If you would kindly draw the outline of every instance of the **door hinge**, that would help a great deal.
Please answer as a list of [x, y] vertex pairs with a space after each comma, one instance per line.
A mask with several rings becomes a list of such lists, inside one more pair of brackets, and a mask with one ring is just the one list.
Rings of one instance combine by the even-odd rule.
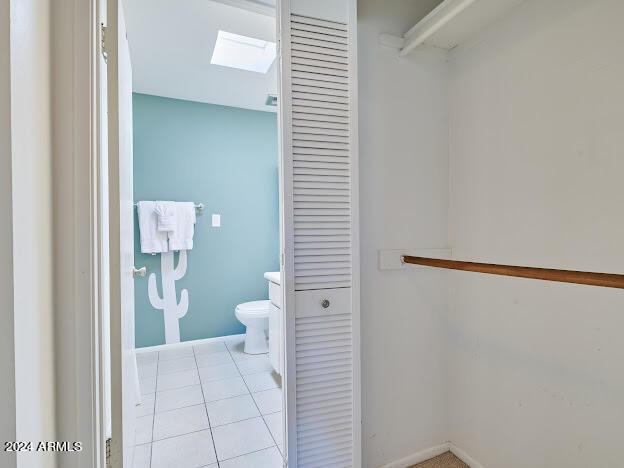
[[105, 444], [105, 451], [106, 451], [105, 455], [105, 459], [106, 467], [110, 467], [111, 449], [111, 438], [107, 438]]
[[100, 25], [100, 47], [101, 53], [105, 63], [107, 63], [108, 56], [108, 52], [106, 39], [107, 35], [107, 28], [102, 22]]

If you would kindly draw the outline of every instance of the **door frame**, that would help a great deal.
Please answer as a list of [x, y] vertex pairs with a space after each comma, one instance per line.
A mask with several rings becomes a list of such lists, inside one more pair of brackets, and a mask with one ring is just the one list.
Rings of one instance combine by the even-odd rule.
[[100, 326], [100, 296], [98, 272], [97, 166], [99, 159], [98, 141], [99, 103], [97, 92], [97, 59], [99, 52], [98, 0], [63, 0], [51, 8], [52, 120], [53, 170], [54, 246], [55, 366], [56, 388], [55, 396], [57, 437], [61, 440], [81, 441], [82, 452], [58, 452], [57, 457], [59, 465], [69, 468], [81, 468], [87, 466], [105, 466], [105, 449], [102, 436], [101, 392], [99, 340]]
[[[53, 108], [56, 123], [53, 133], [55, 156], [54, 180], [55, 206], [62, 207], [55, 215], [59, 227], [55, 233], [63, 242], [56, 241], [57, 263], [55, 271], [63, 280], [56, 284], [57, 332], [57, 398], [59, 436], [84, 442], [81, 454], [61, 454], [59, 458], [63, 466], [70, 468], [88, 466], [105, 466], [106, 443], [101, 350], [102, 300], [99, 273], [101, 253], [99, 246], [99, 175], [100, 149], [98, 144], [102, 105], [99, 94], [101, 39], [100, 29], [102, 0], [64, 0], [52, 10], [53, 34], [52, 47], [55, 102]], [[353, 345], [354, 373], [354, 466], [361, 465], [360, 404], [359, 269], [357, 157], [353, 163], [352, 201], [354, 208], [352, 304], [354, 337]], [[284, 414], [289, 429], [295, 426], [295, 387], [288, 380], [288, 374], [294, 375], [294, 356], [286, 354]], [[352, 51], [351, 78], [355, 97], [350, 110], [353, 124], [357, 125], [357, 55], [354, 47]], [[289, 13], [290, 0], [277, 0], [278, 42], [285, 33], [283, 13]], [[292, 244], [281, 238], [281, 272], [289, 274], [284, 264], [293, 256]], [[284, 200], [284, 190], [292, 181], [282, 178], [280, 182], [282, 217], [292, 209], [292, 200]], [[278, 117], [284, 120], [284, 131], [291, 131], [287, 104]], [[348, 0], [350, 5], [350, 24], [356, 25], [356, 0]], [[294, 308], [294, 291], [284, 291], [284, 304]], [[286, 430], [287, 453], [294, 445], [296, 433]], [[351, 143], [357, 156], [357, 129], [352, 132]], [[280, 166], [285, 170], [287, 152], [280, 150]], [[282, 80], [289, 80], [288, 73], [280, 73]], [[287, 336], [294, 337], [294, 330], [286, 330]], [[358, 30], [353, 26], [351, 34], [356, 35]], [[280, 142], [285, 141], [285, 135], [281, 135]], [[280, 59], [284, 55], [280, 45]]]

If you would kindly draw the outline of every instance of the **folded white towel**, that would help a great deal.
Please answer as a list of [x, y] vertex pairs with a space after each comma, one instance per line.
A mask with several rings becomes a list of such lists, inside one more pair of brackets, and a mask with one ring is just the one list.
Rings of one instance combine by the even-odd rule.
[[168, 251], [167, 233], [157, 231], [157, 216], [155, 212], [155, 202], [151, 201], [140, 201], [137, 208], [139, 223], [141, 250], [142, 253], [148, 253], [152, 254], [166, 252]]
[[155, 201], [155, 212], [157, 216], [157, 227], [158, 231], [162, 231], [167, 232], [175, 230], [176, 224], [176, 209], [175, 202], [171, 201]]
[[196, 214], [194, 202], [175, 202], [176, 211], [176, 225], [174, 231], [170, 231], [168, 234], [169, 242], [169, 249], [173, 251], [182, 250], [191, 250], [193, 246], [194, 226], [196, 222]]

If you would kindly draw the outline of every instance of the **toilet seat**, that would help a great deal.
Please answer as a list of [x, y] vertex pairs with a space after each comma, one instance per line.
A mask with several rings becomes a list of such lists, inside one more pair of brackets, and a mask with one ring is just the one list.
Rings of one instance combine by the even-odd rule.
[[240, 304], [236, 307], [236, 310], [250, 315], [255, 314], [268, 314], [270, 310], [270, 300], [260, 300], [258, 301], [253, 301]]

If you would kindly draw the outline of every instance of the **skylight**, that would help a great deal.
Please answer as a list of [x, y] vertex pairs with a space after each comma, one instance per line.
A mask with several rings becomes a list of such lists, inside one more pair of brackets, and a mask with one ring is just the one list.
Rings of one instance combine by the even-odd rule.
[[219, 31], [211, 61], [211, 64], [224, 66], [266, 74], [274, 61], [276, 56], [276, 43], [235, 34], [223, 31]]

